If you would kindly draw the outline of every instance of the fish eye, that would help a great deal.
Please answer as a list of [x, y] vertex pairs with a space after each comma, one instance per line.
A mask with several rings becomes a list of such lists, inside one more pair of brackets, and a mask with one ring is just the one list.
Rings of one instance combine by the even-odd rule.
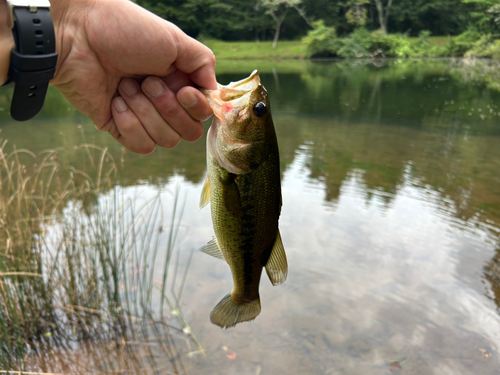
[[263, 102], [259, 102], [255, 104], [253, 108], [253, 112], [255, 115], [256, 116], [260, 118], [261, 117], [265, 115], [267, 111], [266, 104]]

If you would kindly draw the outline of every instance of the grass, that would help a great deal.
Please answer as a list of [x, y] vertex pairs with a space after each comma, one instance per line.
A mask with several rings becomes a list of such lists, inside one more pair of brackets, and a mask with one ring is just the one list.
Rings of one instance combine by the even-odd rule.
[[[436, 45], [443, 46], [453, 37], [447, 36], [430, 36], [428, 40], [431, 45]], [[419, 39], [418, 37], [410, 37], [410, 40], [415, 41]]]
[[214, 40], [203, 40], [202, 42], [210, 48], [211, 48], [218, 60], [269, 60], [292, 59], [301, 59], [305, 57], [305, 46], [299, 41], [279, 41], [275, 50], [272, 47], [272, 42], [229, 42]]
[[[216, 73], [221, 74], [236, 73], [249, 75], [254, 69], [258, 69], [259, 73], [276, 73], [279, 66], [279, 73], [282, 74], [292, 73], [299, 74], [304, 71], [305, 64], [312, 64], [311, 62], [288, 59], [279, 61], [273, 60], [217, 60]], [[226, 84], [229, 82], [219, 82], [222, 84]]]
[[[306, 46], [300, 41], [279, 41], [275, 50], [272, 49], [272, 42], [251, 42], [247, 41], [229, 42], [214, 40], [202, 40], [203, 43], [213, 50], [219, 65], [228, 60], [259, 60], [268, 62], [280, 60], [306, 59]], [[431, 36], [429, 39], [430, 44], [442, 46], [446, 44], [450, 37], [446, 36]], [[410, 40], [417, 40], [419, 37], [411, 37]], [[224, 66], [224, 71], [231, 69]]]
[[[184, 354], [204, 353], [183, 316], [179, 306], [190, 258], [183, 272], [179, 268], [179, 252], [174, 251], [183, 206], [178, 201], [180, 190], [172, 194], [171, 219], [167, 230], [163, 230], [163, 205], [160, 195], [148, 198], [133, 196], [112, 185], [117, 166], [107, 150], [90, 145], [81, 146], [82, 157], [88, 158], [97, 171], [94, 181], [89, 176], [90, 172], [63, 166], [59, 161], [64, 149], [48, 150], [36, 155], [28, 150], [9, 149], [5, 141], [0, 148], [0, 368], [12, 371], [25, 371], [28, 363], [31, 370], [47, 372], [84, 372], [91, 366], [101, 372], [114, 371], [117, 364], [124, 370], [136, 371], [156, 366], [150, 355], [151, 349], [147, 344], [152, 338], [161, 359], [171, 359], [169, 371], [183, 373], [182, 362], [174, 359], [181, 355], [176, 343], [181, 339]], [[160, 250], [166, 254], [160, 281], [154, 278], [155, 265], [159, 259]], [[67, 361], [76, 352], [84, 350], [89, 342], [92, 348], [81, 360]], [[168, 237], [166, 249], [160, 249], [161, 237]], [[146, 346], [138, 351], [137, 345]]]

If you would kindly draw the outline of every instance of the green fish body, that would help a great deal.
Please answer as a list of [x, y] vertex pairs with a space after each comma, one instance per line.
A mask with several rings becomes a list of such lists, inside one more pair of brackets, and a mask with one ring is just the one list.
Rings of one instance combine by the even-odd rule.
[[260, 312], [259, 283], [264, 266], [273, 285], [278, 285], [285, 281], [287, 274], [287, 261], [278, 228], [278, 221], [281, 209], [281, 198], [279, 150], [271, 115], [268, 95], [261, 83], [256, 70], [247, 79], [224, 86], [219, 85], [218, 90], [204, 92], [214, 112], [214, 119], [207, 138], [207, 156], [208, 176], [204, 186], [200, 203], [201, 208], [210, 201], [213, 225], [216, 237], [201, 249], [204, 252], [227, 261], [231, 269], [234, 285], [232, 291], [220, 301], [211, 314], [211, 322], [223, 328], [229, 328], [241, 322], [253, 320]]

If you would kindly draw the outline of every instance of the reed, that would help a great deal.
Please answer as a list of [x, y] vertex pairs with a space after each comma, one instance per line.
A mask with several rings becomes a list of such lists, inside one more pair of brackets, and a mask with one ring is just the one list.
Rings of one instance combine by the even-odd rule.
[[[183, 272], [178, 272], [180, 253], [175, 247], [183, 207], [179, 202], [180, 189], [173, 193], [170, 207], [163, 204], [161, 193], [151, 198], [114, 185], [117, 166], [108, 151], [92, 145], [84, 145], [79, 148], [93, 170], [77, 170], [60, 162], [65, 149], [48, 150], [36, 155], [28, 150], [12, 148], [9, 152], [6, 141], [0, 145], [0, 368], [7, 371], [86, 372], [90, 369], [101, 372], [121, 370], [144, 372], [148, 368], [163, 366], [165, 371], [183, 373], [181, 353], [203, 352], [182, 314], [179, 305], [190, 256]], [[171, 209], [170, 222], [163, 231], [164, 209]], [[161, 256], [165, 258], [161, 275], [155, 266]], [[175, 288], [177, 277], [182, 280]]]

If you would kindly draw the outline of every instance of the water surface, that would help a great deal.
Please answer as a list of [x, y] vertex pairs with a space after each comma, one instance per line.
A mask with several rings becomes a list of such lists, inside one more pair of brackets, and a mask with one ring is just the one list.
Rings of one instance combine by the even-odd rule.
[[[264, 275], [261, 282], [262, 313], [256, 320], [225, 331], [209, 323], [209, 312], [232, 287], [231, 271], [225, 263], [196, 251], [193, 256], [182, 295], [182, 311], [207, 354], [189, 354], [189, 344], [179, 344], [180, 373], [195, 374], [386, 374], [391, 372], [414, 374], [497, 374], [499, 366], [500, 322], [500, 144], [500, 97], [495, 62], [432, 61], [342, 62], [263, 64], [261, 78], [269, 92], [281, 155], [283, 201], [280, 229], [289, 264], [289, 277], [283, 285], [274, 288]], [[172, 191], [180, 184], [182, 197], [186, 202], [182, 218], [183, 229], [178, 242], [183, 266], [188, 253], [210, 240], [213, 235], [209, 209], [198, 210], [198, 201], [205, 175], [205, 140], [193, 144], [183, 143], [173, 150], [157, 150], [150, 156], [138, 156], [123, 150], [109, 135], [94, 131], [92, 123], [76, 112], [53, 90], [41, 116], [24, 124], [10, 121], [5, 110], [0, 113], [0, 136], [16, 146], [37, 152], [46, 148], [64, 147], [70, 156], [63, 162], [85, 170], [89, 162], [72, 154], [75, 146], [86, 142], [108, 147], [120, 166], [114, 189], [152, 197], [159, 191]], [[220, 63], [218, 79], [223, 84], [245, 77], [258, 63], [247, 67]], [[35, 354], [27, 362], [27, 368], [46, 372], [69, 371], [63, 360], [41, 362]], [[81, 343], [78, 349], [58, 356], [74, 363], [80, 352], [96, 353], [109, 346]], [[156, 358], [156, 365], [141, 369], [142, 373], [154, 373], [157, 365], [162, 368], [162, 358]], [[157, 337], [137, 345], [143, 348], [158, 345]], [[102, 371], [97, 360], [85, 370]], [[160, 275], [163, 263], [160, 259], [155, 270]], [[8, 103], [6, 93], [0, 103]]]

